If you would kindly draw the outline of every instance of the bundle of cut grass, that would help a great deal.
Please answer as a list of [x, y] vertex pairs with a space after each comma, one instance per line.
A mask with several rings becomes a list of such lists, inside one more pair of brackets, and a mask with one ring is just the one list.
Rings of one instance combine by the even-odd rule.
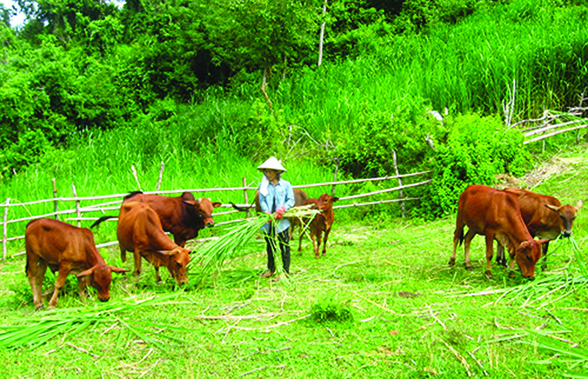
[[[188, 267], [192, 267], [198, 263], [200, 271], [200, 276], [203, 277], [215, 268], [220, 267], [225, 261], [234, 259], [245, 252], [243, 248], [259, 231], [261, 227], [271, 220], [277, 223], [275, 215], [261, 214], [257, 217], [249, 219], [227, 229], [227, 233], [214, 242], [208, 244], [201, 248], [194, 254]], [[321, 211], [309, 208], [313, 205], [308, 206], [292, 207], [282, 215], [285, 218], [291, 218], [295, 217], [304, 220], [311, 220]]]
[[[509, 303], [521, 303], [520, 307], [535, 306], [540, 309], [549, 305], [567, 296], [575, 291], [575, 287], [580, 286], [584, 286], [588, 284], [588, 270], [584, 261], [579, 247], [572, 236], [564, 240], [557, 239], [553, 242], [559, 242], [556, 248], [549, 253], [552, 254], [560, 248], [565, 247], [573, 251], [578, 266], [576, 270], [568, 269], [562, 273], [546, 275], [531, 282], [528, 282], [514, 287], [489, 290], [473, 294], [454, 295], [451, 297], [459, 297], [485, 295], [503, 293], [495, 302], [495, 305], [502, 301], [506, 301]], [[558, 295], [555, 299], [551, 295]]]
[[[119, 324], [121, 328], [125, 328], [134, 336], [149, 344], [154, 345], [165, 351], [165, 345], [160, 341], [150, 336], [151, 332], [146, 326], [162, 329], [179, 328], [166, 325], [160, 325], [131, 317], [127, 314], [141, 307], [166, 305], [172, 303], [177, 305], [177, 301], [170, 301], [178, 297], [179, 293], [174, 293], [163, 296], [130, 302], [114, 301], [98, 304], [92, 308], [64, 308], [40, 314], [40, 317], [33, 317], [25, 319], [17, 325], [0, 325], [0, 349], [12, 349], [20, 347], [35, 348], [46, 343], [56, 336], [67, 334], [68, 338], [98, 324], [111, 325]], [[177, 339], [164, 333], [158, 333], [159, 338]]]

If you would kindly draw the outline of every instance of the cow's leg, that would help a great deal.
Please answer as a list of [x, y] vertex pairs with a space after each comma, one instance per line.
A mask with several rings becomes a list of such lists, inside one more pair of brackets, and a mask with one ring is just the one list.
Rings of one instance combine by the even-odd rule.
[[471, 242], [474, 237], [477, 234], [470, 229], [469, 229], [464, 238], [464, 258], [465, 260], [464, 265], [466, 269], [470, 270], [474, 269], [473, 268], [470, 262], [470, 252]]
[[49, 307], [47, 308], [52, 309], [56, 307], [57, 300], [59, 293], [60, 289], [64, 286], [67, 276], [70, 272], [70, 268], [62, 264], [59, 268], [59, 273], [57, 277], [55, 285], [53, 294], [49, 302]]
[[317, 234], [317, 245], [315, 251], [315, 258], [320, 258], [320, 249], [323, 237], [323, 230], [319, 230], [319, 231]]
[[159, 273], [159, 267], [155, 266], [154, 265], [156, 277], [156, 283], [161, 283], [162, 279], [161, 281], [160, 271]]
[[126, 262], [126, 250], [121, 246], [120, 245], [121, 255], [121, 260], [123, 263]]
[[323, 245], [322, 254], [323, 256], [326, 255], [326, 250], [328, 238], [329, 235], [331, 230], [331, 229], [330, 225], [328, 228], [326, 228], [324, 236]]
[[485, 239], [486, 245], [486, 268], [485, 275], [490, 279], [492, 278], [491, 265], [491, 263], [493, 255], [493, 246], [495, 237], [495, 233], [490, 231], [486, 231]]
[[301, 248], [302, 242], [302, 240], [304, 236], [304, 227], [302, 223], [300, 226], [299, 244], [298, 251], [299, 252], [303, 251], [302, 250], [302, 246]]
[[506, 267], [507, 263], [506, 262], [505, 250], [501, 243], [497, 240], [497, 248], [496, 261], [497, 265], [500, 265]]
[[87, 286], [89, 283], [89, 276], [83, 276], [85, 277], [78, 278], [78, 287], [80, 299], [83, 301], [85, 301], [86, 295], [86, 290]]
[[314, 232], [316, 231], [312, 231], [310, 236], [313, 244], [313, 249], [315, 254], [315, 258], [319, 258], [319, 249], [316, 241], [317, 235], [320, 235], [320, 232], [316, 233]]
[[36, 260], [35, 258], [31, 259], [29, 258], [27, 262], [27, 274], [32, 290], [35, 308], [38, 310], [43, 308], [42, 287], [44, 277], [47, 267], [46, 261], [40, 260], [35, 254]]
[[142, 268], [141, 267], [141, 260], [142, 258], [139, 250], [135, 248], [134, 255], [134, 261], [135, 281], [138, 282], [139, 280]]

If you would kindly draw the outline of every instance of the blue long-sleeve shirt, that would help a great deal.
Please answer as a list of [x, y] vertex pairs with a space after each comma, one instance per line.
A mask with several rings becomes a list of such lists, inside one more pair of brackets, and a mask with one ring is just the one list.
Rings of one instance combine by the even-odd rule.
[[[263, 212], [273, 213], [282, 206], [287, 210], [295, 205], [294, 193], [291, 184], [287, 181], [281, 178], [275, 186], [270, 182], [267, 189], [267, 195], [265, 196], [259, 193], [259, 203]], [[290, 222], [283, 217], [276, 228], [278, 233], [280, 233], [289, 228]], [[269, 222], [261, 228], [267, 233], [269, 232]]]

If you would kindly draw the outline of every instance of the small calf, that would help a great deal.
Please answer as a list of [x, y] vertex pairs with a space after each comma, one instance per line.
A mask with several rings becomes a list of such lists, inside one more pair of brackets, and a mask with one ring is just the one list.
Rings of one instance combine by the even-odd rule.
[[64, 285], [68, 274], [73, 273], [77, 274], [79, 291], [82, 300], [85, 296], [85, 289], [88, 284], [97, 289], [99, 301], [106, 302], [110, 297], [109, 290], [112, 279], [112, 272], [122, 273], [128, 271], [124, 269], [107, 265], [97, 250], [92, 232], [85, 228], [79, 228], [61, 221], [50, 219], [39, 219], [31, 221], [27, 226], [25, 234], [26, 254], [27, 259], [26, 272], [32, 289], [34, 302], [36, 309], [43, 309], [42, 289], [43, 279], [48, 266], [53, 272], [59, 272], [55, 285], [53, 294], [49, 302], [49, 309], [55, 308], [59, 292]]
[[[317, 199], [307, 199], [304, 203], [304, 205], [314, 204], [315, 205], [311, 208], [320, 210], [320, 213], [313, 218], [308, 227], [313, 245], [315, 254], [315, 258], [319, 259], [320, 255], [319, 252], [322, 238], [324, 231], [324, 241], [322, 251], [322, 255], [326, 255], [326, 248], [328, 239], [334, 220], [333, 203], [340, 199], [337, 197], [332, 197], [325, 193]], [[298, 251], [301, 251], [301, 245], [303, 236], [302, 232], [299, 241], [299, 246]]]

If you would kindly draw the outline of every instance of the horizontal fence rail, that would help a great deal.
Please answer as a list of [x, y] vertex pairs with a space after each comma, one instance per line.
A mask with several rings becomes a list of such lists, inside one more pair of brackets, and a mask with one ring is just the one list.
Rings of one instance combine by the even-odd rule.
[[[74, 185], [71, 189], [75, 197], [57, 197], [27, 202], [16, 202], [8, 197], [5, 202], [0, 204], [0, 209], [4, 208], [2, 221], [3, 225], [2, 250], [2, 259], [6, 259], [7, 253], [7, 246], [9, 242], [24, 239], [24, 235], [8, 236], [9, 224], [28, 221], [41, 218], [57, 218], [63, 216], [76, 215], [72, 217], [65, 217], [63, 221], [76, 222], [79, 227], [82, 221], [95, 221], [100, 217], [88, 217], [83, 214], [96, 212], [104, 213], [119, 210], [124, 198], [129, 193], [109, 195], [77, 197]], [[402, 184], [401, 178], [412, 177], [429, 174], [430, 170], [422, 172], [383, 177], [298, 185], [293, 185], [293, 188], [311, 188], [323, 186], [332, 186], [379, 181], [397, 179], [400, 185], [393, 188], [355, 195], [339, 197], [339, 202], [393, 192], [400, 191], [400, 198], [374, 201], [361, 203], [339, 204], [333, 207], [334, 209], [366, 206], [379, 204], [398, 203], [417, 200], [421, 198], [403, 198], [402, 191], [404, 189], [430, 184], [432, 180], [426, 180], [411, 184]], [[238, 207], [248, 209], [255, 208], [255, 204], [249, 203], [247, 190], [257, 190], [258, 187], [247, 186], [245, 178], [243, 178], [244, 185], [239, 187], [171, 190], [163, 191], [143, 191], [144, 194], [156, 194], [160, 195], [179, 194], [186, 192], [199, 193], [224, 191], [229, 192], [243, 191], [245, 204], [237, 204]], [[54, 203], [54, 212], [46, 213], [13, 219], [9, 219], [9, 209], [15, 207], [26, 207], [30, 205], [37, 205], [45, 203]], [[76, 206], [72, 209], [58, 210], [59, 202], [74, 202]], [[242, 212], [237, 210], [228, 210], [214, 213], [214, 217], [236, 214]], [[219, 226], [247, 220], [242, 218], [215, 223]], [[99, 248], [117, 245], [118, 241], [112, 241], [95, 245]], [[115, 199], [90, 205], [81, 206], [82, 202]], [[221, 207], [232, 208], [232, 204], [222, 204]], [[116, 216], [106, 221], [118, 221]], [[14, 256], [25, 254], [24, 252], [18, 252]], [[54, 190], [54, 195], [58, 191]]]

